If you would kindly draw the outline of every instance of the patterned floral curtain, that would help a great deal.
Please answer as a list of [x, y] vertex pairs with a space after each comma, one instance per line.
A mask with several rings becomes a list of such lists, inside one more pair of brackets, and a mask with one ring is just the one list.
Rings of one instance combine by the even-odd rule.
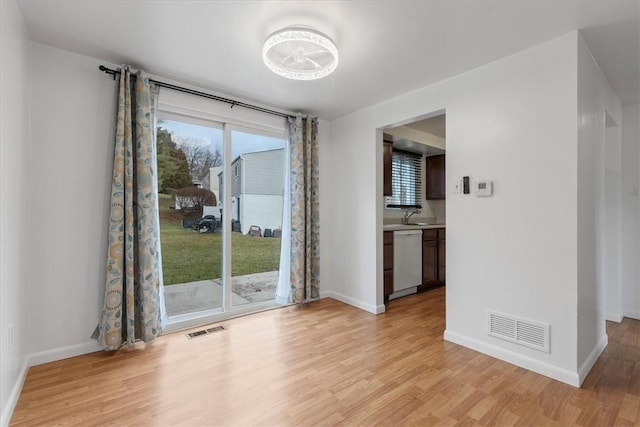
[[116, 350], [123, 344], [132, 345], [137, 339], [147, 342], [159, 335], [166, 323], [166, 312], [162, 287], [157, 191], [157, 181], [155, 104], [158, 88], [150, 83], [148, 76], [141, 72], [133, 73], [128, 66], [122, 66], [119, 80], [119, 88], [109, 227], [106, 283], [102, 316], [94, 336], [103, 350]]
[[295, 118], [289, 118], [289, 129], [291, 193], [291, 254], [290, 265], [291, 303], [302, 303], [319, 298], [319, 218], [318, 163], [317, 118], [304, 119], [299, 115]]

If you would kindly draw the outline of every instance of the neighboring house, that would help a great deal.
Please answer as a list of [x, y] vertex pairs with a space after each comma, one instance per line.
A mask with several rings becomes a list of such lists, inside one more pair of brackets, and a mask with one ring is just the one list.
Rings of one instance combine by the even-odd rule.
[[[231, 219], [240, 221], [242, 233], [246, 234], [252, 225], [260, 226], [261, 230], [281, 228], [284, 190], [284, 148], [266, 151], [242, 154], [231, 162]], [[220, 190], [220, 201], [223, 197], [222, 188], [222, 170], [218, 174], [218, 186]]]
[[203, 188], [209, 189], [211, 191], [215, 194], [219, 204], [220, 202], [221, 204], [219, 179], [218, 175], [222, 172], [223, 166], [218, 166], [216, 167], [211, 167], [208, 172], [204, 176], [202, 182]]
[[203, 216], [212, 215], [216, 218], [221, 221], [222, 217], [222, 199], [220, 182], [221, 182], [220, 178], [218, 175], [222, 173], [223, 167], [220, 166], [210, 168], [203, 178], [203, 187], [213, 192], [216, 198], [217, 204], [216, 206], [205, 206], [203, 212]]

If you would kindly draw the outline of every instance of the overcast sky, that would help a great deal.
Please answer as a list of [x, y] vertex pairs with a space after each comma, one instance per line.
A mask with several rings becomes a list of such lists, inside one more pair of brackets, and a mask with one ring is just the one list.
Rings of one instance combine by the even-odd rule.
[[[214, 128], [165, 119], [163, 121], [159, 126], [166, 129], [176, 136], [173, 141], [180, 144], [180, 140], [193, 141], [208, 145], [211, 151], [218, 149], [222, 153], [223, 133], [222, 128]], [[284, 148], [284, 140], [270, 137], [256, 135], [237, 131], [233, 131], [231, 148], [232, 150], [232, 160], [236, 158], [240, 154], [263, 151], [280, 148]]]

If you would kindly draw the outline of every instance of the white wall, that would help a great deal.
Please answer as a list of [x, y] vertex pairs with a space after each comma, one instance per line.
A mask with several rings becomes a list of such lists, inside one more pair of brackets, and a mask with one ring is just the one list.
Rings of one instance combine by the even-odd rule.
[[[614, 281], [619, 275], [614, 274], [615, 266], [607, 273], [607, 264], [617, 262], [617, 250], [607, 250], [607, 234], [614, 233], [619, 220], [616, 216], [617, 209], [607, 209], [606, 160], [605, 152], [611, 150], [614, 158], [620, 155], [619, 143], [612, 134], [607, 142], [610, 146], [605, 148], [606, 133], [605, 122], [606, 112], [617, 124], [621, 123], [621, 114], [620, 103], [604, 78], [582, 38], [578, 37], [577, 43], [578, 57], [578, 184], [577, 188], [578, 200], [578, 311], [577, 322], [578, 340], [577, 363], [583, 379], [607, 343], [605, 324], [606, 310], [606, 280]], [[616, 184], [616, 164], [615, 160], [609, 163], [610, 184], [608, 200], [612, 203], [619, 203], [620, 199], [611, 193], [619, 183], [619, 177]], [[620, 245], [618, 239], [609, 246]], [[618, 285], [610, 282], [609, 287], [613, 288]], [[614, 224], [608, 228], [606, 224]]]
[[[0, 425], [7, 425], [17, 399], [26, 370], [29, 349], [26, 334], [29, 326], [27, 294], [28, 284], [25, 273], [28, 262], [34, 261], [27, 251], [28, 237], [32, 224], [28, 221], [30, 181], [29, 158], [29, 81], [28, 34], [21, 15], [14, 1], [1, 1], [0, 6], [1, 27], [0, 46], [0, 199], [0, 415]], [[10, 347], [9, 327], [12, 327], [12, 342]]]
[[603, 155], [597, 159], [604, 159], [604, 215], [603, 220], [604, 242], [603, 251], [603, 284], [605, 291], [606, 313], [606, 319], [617, 322], [622, 321], [621, 262], [621, 239], [622, 225], [621, 210], [622, 190], [621, 185], [622, 163], [622, 151], [620, 135], [620, 126], [606, 112]]
[[[577, 33], [572, 33], [460, 75], [373, 106], [332, 122], [329, 159], [332, 165], [330, 181], [334, 205], [349, 206], [349, 213], [329, 212], [331, 227], [322, 236], [330, 247], [323, 254], [323, 264], [331, 264], [329, 282], [337, 295], [371, 311], [382, 310], [382, 132], [379, 128], [398, 124], [446, 108], [447, 122], [447, 327], [446, 338], [573, 384], [578, 382], [576, 355], [577, 281], [577, 146], [576, 100], [577, 96]], [[551, 353], [547, 354], [489, 337], [485, 330], [487, 308], [551, 324]], [[452, 194], [453, 182], [464, 175], [494, 180], [494, 196], [489, 198]]]
[[639, 226], [640, 220], [640, 201], [638, 195], [640, 184], [639, 163], [640, 149], [640, 112], [638, 104], [623, 106], [622, 115], [622, 245], [622, 312], [624, 316], [640, 319], [640, 230]]
[[[331, 123], [321, 119], [318, 122], [318, 129], [317, 133], [318, 143], [319, 177], [319, 219], [320, 235], [319, 239], [320, 255], [320, 294], [323, 298], [333, 291], [333, 285], [331, 281], [331, 272], [334, 268], [330, 263], [330, 259], [328, 252], [331, 248], [330, 242], [327, 240], [329, 231], [333, 228], [332, 219], [332, 211], [336, 208], [334, 204], [334, 190], [331, 186], [331, 176], [334, 172], [334, 166], [330, 159], [331, 141]], [[345, 208], [343, 212], [347, 212], [350, 210]]]
[[33, 364], [98, 349], [90, 337], [98, 321], [103, 299], [107, 240], [106, 226], [107, 222], [112, 168], [116, 85], [113, 80], [96, 69], [101, 62], [87, 57], [33, 43], [31, 47], [32, 74], [31, 113], [32, 162], [30, 173], [34, 183], [31, 195], [32, 205], [42, 207], [34, 212], [30, 227], [31, 243], [30, 261], [36, 267], [30, 269], [29, 312], [31, 327], [29, 333], [30, 351], [33, 355]]
[[[98, 71], [98, 64], [111, 65], [102, 61], [31, 42], [29, 55], [33, 65], [31, 129], [33, 148], [33, 159], [29, 171], [30, 177], [40, 185], [33, 188], [32, 201], [48, 208], [37, 210], [31, 222], [37, 220], [38, 228], [32, 232], [30, 260], [38, 260], [38, 267], [32, 269], [29, 278], [33, 285], [28, 294], [29, 305], [21, 310], [34, 326], [29, 332], [31, 363], [36, 364], [97, 350], [95, 342], [89, 338], [98, 320], [102, 308], [107, 240], [106, 225], [109, 201], [113, 150], [116, 85], [110, 77]], [[160, 98], [161, 108], [174, 108], [176, 118], [193, 114], [204, 120], [231, 119], [226, 105], [194, 97], [189, 100], [177, 92], [163, 91]], [[330, 163], [324, 161], [330, 130], [330, 124], [321, 120], [319, 126], [321, 204], [330, 205], [330, 197], [325, 180], [332, 170]], [[284, 132], [283, 120], [249, 110], [234, 110], [234, 124], [248, 126], [254, 123], [262, 123], [274, 132]], [[321, 228], [328, 228], [328, 215], [321, 214]], [[320, 277], [328, 277], [329, 265], [322, 264]], [[321, 242], [321, 253], [325, 250], [326, 242]]]
[[283, 196], [278, 195], [245, 194], [240, 197], [240, 217], [242, 233], [247, 234], [252, 225], [260, 226], [262, 234], [266, 228], [274, 229], [281, 228], [282, 224], [283, 200]]

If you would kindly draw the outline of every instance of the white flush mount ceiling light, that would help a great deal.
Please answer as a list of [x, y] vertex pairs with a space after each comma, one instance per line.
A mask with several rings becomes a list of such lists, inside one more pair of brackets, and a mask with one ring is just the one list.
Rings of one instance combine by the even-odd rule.
[[336, 46], [328, 36], [311, 28], [303, 26], [286, 27], [274, 33], [267, 38], [263, 47], [263, 59], [267, 67], [277, 74], [293, 80], [313, 80], [322, 78], [330, 74], [336, 69], [338, 62], [338, 51]]

